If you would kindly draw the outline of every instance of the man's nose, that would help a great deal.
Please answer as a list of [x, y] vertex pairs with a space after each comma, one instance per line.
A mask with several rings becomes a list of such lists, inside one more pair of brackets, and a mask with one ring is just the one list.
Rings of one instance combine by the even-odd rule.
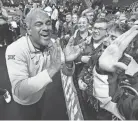
[[42, 29], [45, 30], [51, 30], [52, 28], [52, 27], [48, 25], [44, 25]]

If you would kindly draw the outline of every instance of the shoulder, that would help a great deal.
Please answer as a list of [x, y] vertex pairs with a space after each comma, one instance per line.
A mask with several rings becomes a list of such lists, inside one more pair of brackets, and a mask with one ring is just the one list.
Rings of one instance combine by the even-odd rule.
[[0, 8], [4, 11], [6, 11], [6, 9], [4, 8]]
[[12, 54], [16, 55], [20, 55], [26, 51], [27, 51], [28, 47], [27, 42], [27, 40], [25, 36], [24, 36], [20, 38], [19, 39], [8, 46], [6, 50], [6, 55]]

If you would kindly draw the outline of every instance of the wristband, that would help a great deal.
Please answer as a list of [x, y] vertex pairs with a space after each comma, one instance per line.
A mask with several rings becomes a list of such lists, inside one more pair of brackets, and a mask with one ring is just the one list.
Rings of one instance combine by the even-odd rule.
[[65, 63], [67, 68], [70, 69], [74, 68], [73, 67], [73, 62], [67, 62]]
[[121, 59], [120, 58], [120, 62], [121, 62], [128, 66], [131, 61], [131, 58], [124, 55], [123, 55]]

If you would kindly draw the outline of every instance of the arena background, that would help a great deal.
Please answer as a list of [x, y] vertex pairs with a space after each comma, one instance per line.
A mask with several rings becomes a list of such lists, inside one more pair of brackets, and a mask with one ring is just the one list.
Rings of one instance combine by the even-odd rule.
[[[117, 2], [117, 5], [120, 6], [127, 6], [137, 1], [138, 1], [138, 0], [103, 0], [103, 1], [105, 5], [110, 5], [114, 3], [112, 2]], [[19, 4], [21, 2], [25, 2], [25, 3], [30, 1], [37, 2], [41, 2], [45, 0], [2, 0], [4, 4], [5, 3], [9, 3], [12, 4], [10, 3]], [[60, 2], [61, 3], [67, 1], [65, 0], [48, 0], [51, 1], [54, 3], [55, 1], [55, 3]], [[86, 4], [90, 2], [90, 1], [94, 1], [92, 0], [80, 0], [84, 2], [82, 3], [86, 3]], [[76, 0], [72, 0], [74, 1]]]

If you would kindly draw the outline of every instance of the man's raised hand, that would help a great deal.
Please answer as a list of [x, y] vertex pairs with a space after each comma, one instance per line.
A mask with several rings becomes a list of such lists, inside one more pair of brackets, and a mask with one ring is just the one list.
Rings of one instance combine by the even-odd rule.
[[115, 72], [117, 68], [122, 68], [120, 69], [126, 70], [127, 68], [127, 67], [124, 63], [118, 62], [119, 60], [122, 56], [125, 50], [128, 46], [130, 43], [131, 42], [133, 41], [135, 37], [138, 33], [138, 26], [135, 26], [133, 27], [129, 30], [120, 36], [115, 40], [114, 41], [111, 45], [108, 46], [100, 57], [99, 60], [99, 67], [103, 70], [110, 72]]
[[50, 65], [48, 69], [47, 70], [51, 78], [61, 69], [62, 62], [61, 61], [61, 52], [62, 54], [61, 50], [62, 52], [59, 42], [56, 41], [54, 44], [54, 45], [50, 50]]

